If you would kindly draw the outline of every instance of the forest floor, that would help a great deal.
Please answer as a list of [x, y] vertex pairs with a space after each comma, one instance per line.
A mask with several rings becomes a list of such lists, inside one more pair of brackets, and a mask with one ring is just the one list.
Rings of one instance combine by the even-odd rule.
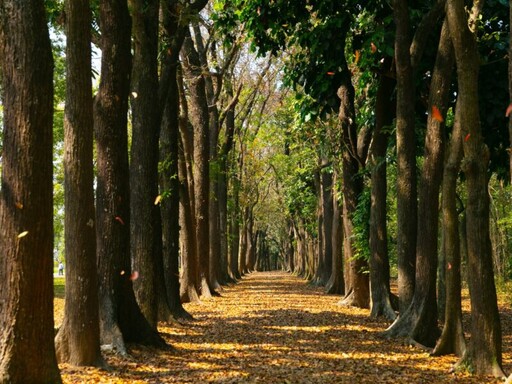
[[[369, 311], [336, 305], [340, 296], [325, 295], [322, 288], [309, 285], [303, 280], [282, 272], [258, 272], [247, 275], [237, 284], [222, 290], [221, 296], [206, 300], [199, 304], [186, 304], [185, 308], [194, 316], [195, 321], [185, 324], [159, 327], [167, 342], [174, 347], [174, 351], [163, 351], [141, 346], [131, 346], [129, 358], [111, 354], [105, 356], [111, 367], [110, 371], [64, 365], [60, 366], [64, 383], [321, 383], [498, 383], [496, 379], [471, 376], [467, 372], [450, 373], [450, 369], [457, 360], [454, 356], [432, 357], [425, 351], [396, 340], [387, 340], [380, 335], [390, 323], [382, 319], [369, 319]], [[501, 305], [503, 335], [504, 365], [506, 372], [512, 372], [512, 310]], [[56, 324], [62, 317], [63, 299], [56, 297]], [[468, 303], [464, 311], [467, 318]]]

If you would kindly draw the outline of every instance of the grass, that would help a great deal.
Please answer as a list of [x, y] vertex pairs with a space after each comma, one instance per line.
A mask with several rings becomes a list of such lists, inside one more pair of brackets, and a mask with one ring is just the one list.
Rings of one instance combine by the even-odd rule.
[[54, 297], [57, 298], [62, 298], [62, 300], [65, 296], [65, 278], [63, 277], [54, 277]]

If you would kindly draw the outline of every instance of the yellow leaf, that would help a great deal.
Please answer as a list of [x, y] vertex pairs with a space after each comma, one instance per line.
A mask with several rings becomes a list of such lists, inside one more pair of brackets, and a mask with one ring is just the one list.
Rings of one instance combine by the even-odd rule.
[[22, 232], [16, 237], [20, 238], [24, 237], [29, 233], [28, 231], [24, 231]]
[[154, 205], [158, 205], [160, 202], [162, 197], [160, 196], [162, 195], [159, 195], [155, 198]]

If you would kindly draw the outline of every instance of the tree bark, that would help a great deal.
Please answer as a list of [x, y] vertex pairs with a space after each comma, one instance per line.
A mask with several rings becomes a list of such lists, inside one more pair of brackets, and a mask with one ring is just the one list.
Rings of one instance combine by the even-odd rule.
[[134, 287], [138, 303], [144, 315], [156, 330], [158, 318], [158, 290], [157, 269], [162, 270], [157, 262], [162, 257], [156, 253], [161, 252], [161, 227], [159, 207], [153, 203], [158, 195], [158, 163], [159, 133], [161, 118], [158, 95], [158, 26], [159, 0], [129, 0], [133, 23], [132, 27], [134, 46], [131, 91], [132, 123], [132, 137], [130, 167], [130, 207], [131, 211], [130, 232], [132, 266], [138, 273], [139, 278], [134, 280]]
[[125, 355], [126, 351], [125, 341], [164, 347], [165, 342], [151, 327], [142, 314], [136, 301], [131, 280], [130, 241], [130, 195], [127, 122], [131, 64], [131, 22], [126, 1], [102, 0], [99, 8], [102, 57], [100, 83], [94, 106], [94, 127], [96, 142], [97, 167], [96, 206], [96, 237], [99, 280], [100, 322], [101, 343]]
[[462, 158], [462, 141], [461, 112], [459, 104], [456, 108], [454, 125], [444, 168], [442, 188], [442, 209], [443, 249], [445, 256], [445, 263], [441, 267], [445, 269], [446, 283], [446, 292], [444, 325], [442, 333], [432, 353], [435, 356], [454, 353], [461, 358], [466, 352], [466, 344], [462, 324], [461, 291], [461, 257], [458, 212], [456, 205], [457, 198], [456, 193], [457, 182]]
[[387, 213], [387, 171], [386, 156], [389, 134], [384, 128], [391, 124], [394, 116], [394, 103], [392, 98], [395, 87], [395, 80], [389, 75], [393, 69], [390, 57], [386, 58], [381, 69], [380, 80], [376, 96], [375, 129], [371, 146], [369, 152], [369, 158], [371, 170], [371, 198], [370, 221], [370, 252], [371, 310], [370, 317], [383, 316], [390, 320], [394, 320], [396, 315], [391, 303], [389, 258], [388, 254]]
[[357, 148], [354, 103], [354, 91], [348, 71], [344, 82], [337, 91], [341, 102], [339, 116], [342, 132], [343, 148], [342, 159], [343, 185], [343, 222], [344, 236], [343, 240], [346, 277], [345, 290], [345, 296], [339, 303], [364, 308], [369, 308], [369, 277], [365, 271], [368, 267], [367, 261], [361, 258], [355, 258], [355, 252], [353, 242], [353, 225], [352, 218], [356, 211], [359, 197], [363, 189], [362, 178], [358, 175], [360, 160], [356, 157], [358, 152]]
[[425, 346], [433, 347], [439, 335], [437, 312], [436, 289], [437, 265], [437, 254], [439, 189], [442, 177], [443, 153], [444, 149], [443, 138], [443, 121], [437, 114], [446, 109], [451, 83], [451, 76], [453, 65], [453, 55], [448, 30], [446, 25], [442, 31], [439, 43], [438, 52], [431, 82], [429, 98], [429, 114], [427, 122], [427, 131], [425, 145], [425, 158], [421, 178], [418, 211], [418, 234], [416, 256], [416, 275], [414, 296], [410, 306], [386, 332], [390, 337], [406, 336]]
[[58, 361], [80, 366], [105, 366], [100, 350], [100, 341], [98, 295], [98, 279], [96, 265], [96, 254], [93, 158], [93, 108], [91, 70], [91, 11], [89, 1], [69, 1], [65, 1], [66, 13], [66, 99], [64, 125], [64, 154], [65, 224], [66, 296], [63, 322], [56, 336], [55, 342]]
[[[340, 202], [337, 197], [337, 194], [333, 188], [333, 200], [332, 198], [333, 207], [332, 239], [332, 259], [331, 276], [326, 286], [326, 293], [331, 294], [345, 294], [345, 289], [343, 277], [343, 236], [342, 219]], [[336, 181], [333, 181], [333, 187], [336, 185]], [[336, 172], [333, 179], [336, 180]]]
[[196, 220], [195, 233], [201, 285], [201, 296], [208, 298], [212, 296], [213, 290], [209, 284], [209, 192], [209, 120], [208, 105], [205, 87], [205, 80], [202, 74], [200, 62], [198, 54], [188, 31], [182, 49], [183, 63], [190, 94], [189, 117], [194, 129], [193, 150], [194, 203]]
[[397, 248], [399, 312], [403, 313], [410, 305], [414, 293], [415, 283], [415, 269], [417, 226], [417, 198], [415, 128], [415, 91], [410, 53], [411, 39], [410, 33], [408, 4], [407, 0], [393, 0], [394, 17], [396, 26], [395, 37], [395, 55], [397, 86], [396, 134], [397, 138]]
[[160, 142], [160, 160], [163, 165], [160, 177], [160, 186], [164, 196], [161, 203], [162, 227], [162, 252], [168, 303], [172, 316], [177, 320], [189, 320], [193, 318], [183, 307], [180, 296], [179, 243], [180, 232], [179, 215], [180, 200], [179, 155], [179, 90], [177, 80], [178, 56], [173, 52], [178, 52], [183, 40], [180, 37], [178, 14], [176, 9], [177, 5], [168, 3], [164, 11], [164, 26], [170, 46], [163, 71], [168, 75], [169, 88], [164, 106], [164, 112], [162, 120]]
[[489, 150], [483, 142], [478, 105], [478, 85], [479, 57], [476, 36], [476, 23], [478, 19], [479, 9], [483, 2], [475, 1], [469, 17], [466, 15], [464, 1], [460, 0], [447, 0], [447, 17], [455, 53], [458, 78], [458, 102], [460, 109], [461, 125], [465, 136], [463, 145], [464, 157], [462, 168], [465, 174], [468, 194], [467, 201], [467, 215], [468, 279], [471, 302], [471, 339], [468, 352], [463, 360], [471, 366], [476, 374], [487, 374], [499, 377], [505, 376], [502, 369], [502, 352], [501, 329], [494, 278], [489, 232], [489, 205], [487, 169], [490, 155]]
[[61, 383], [54, 347], [53, 296], [53, 261], [52, 130], [53, 96], [52, 72], [53, 66], [50, 42], [43, 1], [33, 0], [25, 2], [2, 0], [0, 4], [0, 58], [3, 93], [3, 140], [0, 202], [0, 309], [0, 382]]

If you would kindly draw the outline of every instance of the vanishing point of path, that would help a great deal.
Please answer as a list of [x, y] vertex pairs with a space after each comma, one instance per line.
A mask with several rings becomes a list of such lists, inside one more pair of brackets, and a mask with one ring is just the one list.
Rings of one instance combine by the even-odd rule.
[[368, 311], [338, 306], [339, 297], [324, 294], [323, 289], [310, 286], [300, 279], [283, 272], [257, 272], [244, 277], [240, 283], [222, 290], [221, 296], [207, 300], [200, 304], [187, 304], [186, 308], [197, 320], [191, 323], [160, 328], [166, 340], [175, 347], [175, 352], [162, 351], [134, 345], [129, 359], [112, 356], [106, 357], [114, 370], [107, 372], [86, 368], [62, 367], [63, 382], [148, 383], [383, 383], [492, 383], [500, 381], [447, 373], [457, 358], [453, 357], [433, 358], [417, 348], [404, 345], [398, 341], [382, 339], [379, 335], [389, 324], [383, 320], [368, 319]]

